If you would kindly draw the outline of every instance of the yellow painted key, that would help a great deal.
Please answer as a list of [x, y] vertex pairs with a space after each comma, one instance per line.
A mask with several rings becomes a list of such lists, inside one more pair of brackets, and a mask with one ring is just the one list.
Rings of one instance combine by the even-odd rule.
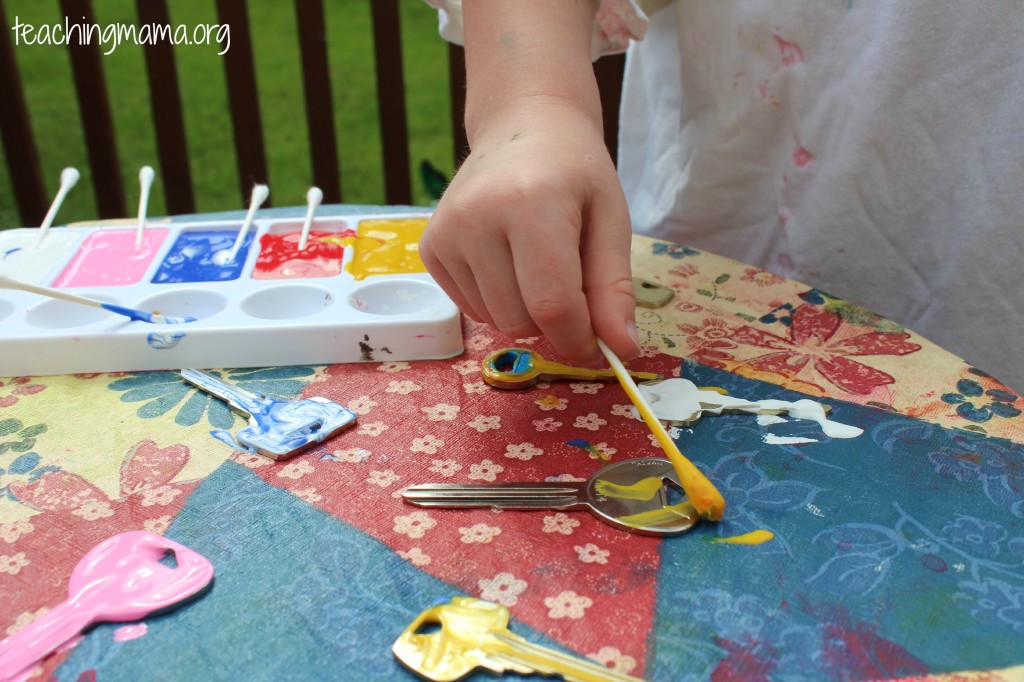
[[534, 644], [508, 630], [510, 614], [506, 607], [470, 597], [455, 597], [448, 602], [425, 610], [401, 634], [392, 647], [393, 654], [405, 665], [427, 679], [442, 682], [457, 681], [479, 667], [496, 673], [511, 672], [522, 674], [558, 675], [571, 682], [638, 682], [638, 678], [619, 673], [597, 663]]
[[[482, 361], [482, 374], [485, 382], [497, 388], [506, 389], [519, 389], [531, 386], [541, 381], [550, 381], [562, 379], [573, 379], [583, 381], [615, 381], [615, 373], [609, 369], [596, 369], [576, 367], [548, 361], [538, 354], [528, 349], [520, 348], [505, 348], [491, 353]], [[630, 372], [631, 376], [642, 381], [660, 379], [662, 375], [646, 372]]]

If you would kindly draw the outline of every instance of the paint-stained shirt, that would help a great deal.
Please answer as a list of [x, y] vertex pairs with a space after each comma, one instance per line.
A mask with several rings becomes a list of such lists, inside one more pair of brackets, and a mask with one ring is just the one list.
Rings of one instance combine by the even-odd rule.
[[[594, 56], [628, 49], [620, 119], [619, 170], [635, 231], [701, 248], [753, 264], [862, 305], [918, 333], [993, 375], [1018, 391], [1024, 390], [1024, 366], [1017, 343], [1024, 335], [1024, 295], [1020, 263], [1024, 247], [1024, 6], [1012, 0], [971, 3], [840, 0], [801, 2], [754, 0], [679, 0], [653, 3], [604, 0], [598, 12], [592, 44]], [[459, 40], [458, 3], [448, 3], [441, 25], [447, 38]]]

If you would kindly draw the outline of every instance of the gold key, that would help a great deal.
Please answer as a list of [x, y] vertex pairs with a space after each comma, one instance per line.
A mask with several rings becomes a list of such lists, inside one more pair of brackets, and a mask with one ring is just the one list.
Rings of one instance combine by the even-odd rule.
[[504, 606], [469, 597], [454, 597], [449, 603], [436, 606], [423, 612], [410, 624], [393, 645], [392, 651], [403, 664], [427, 679], [442, 682], [458, 680], [477, 668], [485, 668], [495, 673], [512, 672], [523, 674], [559, 675], [568, 682], [639, 682], [637, 678], [619, 673], [597, 663], [533, 644], [508, 630], [509, 610]]
[[[506, 348], [491, 353], [482, 361], [482, 375], [485, 382], [497, 388], [508, 389], [519, 389], [529, 387], [541, 381], [550, 381], [560, 379], [574, 379], [584, 381], [615, 381], [615, 376], [613, 370], [575, 367], [545, 360], [541, 355], [525, 348]], [[645, 372], [629, 372], [636, 379], [642, 381], [661, 379], [661, 375]]]

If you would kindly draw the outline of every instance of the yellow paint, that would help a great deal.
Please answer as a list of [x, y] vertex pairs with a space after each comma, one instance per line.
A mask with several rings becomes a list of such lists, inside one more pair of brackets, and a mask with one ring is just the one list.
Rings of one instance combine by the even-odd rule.
[[346, 269], [357, 281], [372, 275], [389, 275], [427, 272], [418, 252], [419, 243], [427, 224], [427, 218], [410, 218], [408, 219], [373, 219], [360, 222], [354, 244], [352, 260], [347, 264]]
[[694, 505], [687, 500], [677, 504], [635, 514], [619, 517], [618, 520], [623, 523], [635, 527], [640, 528], [665, 524], [680, 518], [692, 518], [696, 510]]
[[676, 470], [680, 482], [692, 505], [702, 517], [712, 521], [720, 520], [724, 512], [725, 500], [721, 494], [699, 469], [681, 453], [642, 395], [617, 356], [598, 338], [597, 343], [612, 367], [620, 383]]
[[649, 477], [629, 485], [622, 485], [601, 479], [595, 481], [595, 489], [597, 493], [611, 498], [635, 500], [650, 500], [661, 490], [664, 484], [663, 480], [658, 477]]
[[762, 544], [771, 540], [776, 536], [769, 530], [758, 529], [747, 533], [736, 536], [717, 538], [712, 541], [718, 543], [753, 545]]
[[554, 395], [548, 394], [541, 397], [537, 402], [538, 406], [544, 407], [557, 408], [561, 403], [560, 399]]

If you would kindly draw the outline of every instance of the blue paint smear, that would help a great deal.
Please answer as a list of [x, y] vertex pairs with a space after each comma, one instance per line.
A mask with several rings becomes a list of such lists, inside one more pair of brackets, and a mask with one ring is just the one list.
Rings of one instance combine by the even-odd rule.
[[211, 435], [232, 447], [254, 454], [281, 456], [297, 452], [332, 437], [340, 431], [355, 424], [358, 416], [349, 409], [326, 399], [278, 400], [256, 393], [241, 390], [201, 371], [184, 368], [181, 375], [211, 394], [226, 399], [251, 416], [250, 423], [235, 436], [221, 429], [211, 431]]
[[180, 317], [172, 317], [121, 306], [115, 304], [101, 303], [102, 308], [114, 313], [125, 316], [134, 321], [140, 321], [155, 324], [177, 324], [194, 322], [198, 319], [190, 316]]
[[[59, 682], [75, 682], [85, 671], [94, 670], [98, 680], [208, 679], [263, 680], [419, 680], [396, 660], [389, 648], [420, 612], [463, 592], [421, 571], [379, 541], [284, 491], [269, 485], [245, 467], [227, 461], [195, 490], [166, 536], [206, 556], [216, 568], [213, 589], [195, 601], [164, 616], [147, 618], [148, 635], [128, 642], [113, 642], [113, 634], [120, 624], [103, 624], [91, 631], [55, 672]], [[511, 630], [545, 647], [553, 642], [514, 621]], [[495, 680], [490, 674], [478, 673], [466, 678], [473, 681]]]
[[152, 283], [175, 283], [228, 281], [237, 279], [240, 275], [253, 239], [253, 230], [248, 233], [234, 260], [230, 262], [221, 264], [214, 256], [220, 251], [230, 251], [237, 236], [237, 230], [217, 230], [215, 231], [190, 231], [181, 233], [167, 254], [153, 278]]
[[157, 350], [169, 349], [175, 347], [181, 339], [185, 338], [186, 334], [182, 332], [155, 332], [147, 335], [147, 342], [149, 346]]

